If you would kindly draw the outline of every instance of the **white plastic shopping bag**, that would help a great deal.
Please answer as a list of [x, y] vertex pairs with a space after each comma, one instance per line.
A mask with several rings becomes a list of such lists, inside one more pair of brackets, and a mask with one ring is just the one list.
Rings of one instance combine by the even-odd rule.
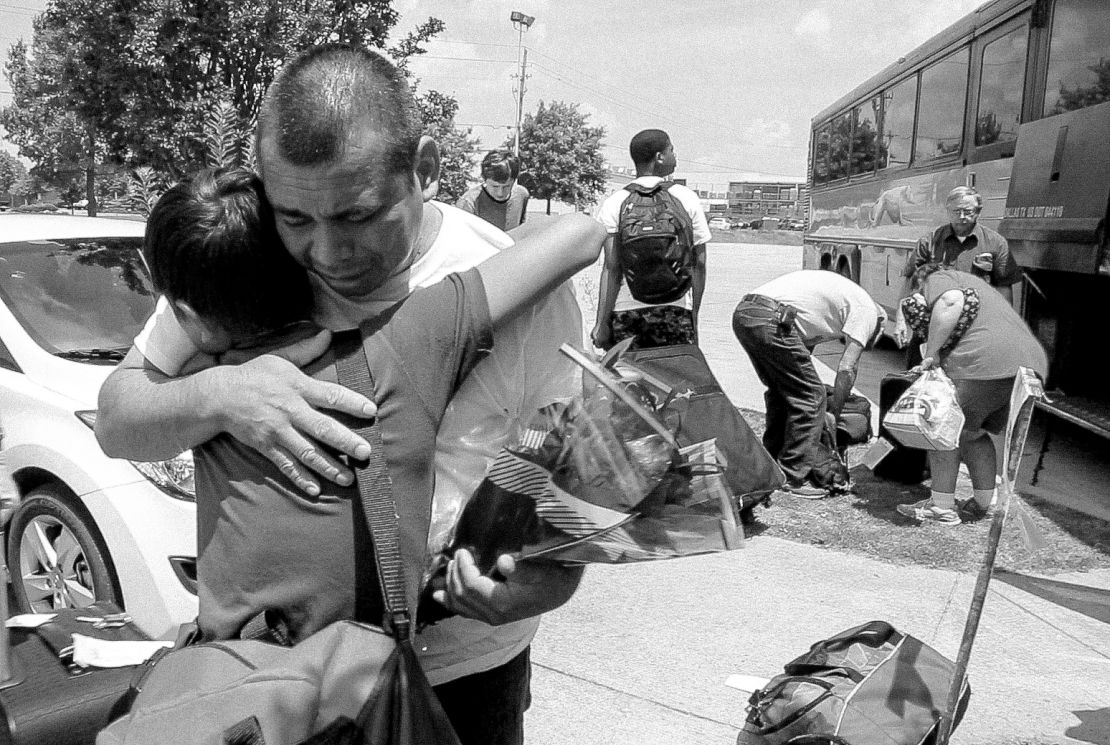
[[965, 417], [957, 401], [955, 386], [947, 375], [939, 368], [933, 368], [926, 371], [906, 390], [885, 415], [883, 423], [891, 436], [904, 446], [912, 448], [930, 450], [953, 450], [957, 448]]

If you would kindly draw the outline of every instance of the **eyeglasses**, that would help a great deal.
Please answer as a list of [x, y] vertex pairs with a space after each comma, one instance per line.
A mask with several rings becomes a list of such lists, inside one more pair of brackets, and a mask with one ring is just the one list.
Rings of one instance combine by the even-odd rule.
[[949, 209], [950, 213], [959, 216], [973, 216], [979, 213], [979, 208], [956, 208], [954, 209]]

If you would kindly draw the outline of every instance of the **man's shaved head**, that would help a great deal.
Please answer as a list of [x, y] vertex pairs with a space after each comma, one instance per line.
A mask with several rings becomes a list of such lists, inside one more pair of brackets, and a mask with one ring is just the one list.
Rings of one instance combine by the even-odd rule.
[[415, 154], [421, 135], [421, 123], [408, 82], [391, 62], [376, 52], [343, 45], [325, 45], [313, 48], [299, 55], [283, 67], [266, 93], [257, 130], [259, 159], [264, 171], [265, 152], [277, 155], [294, 166], [311, 166], [331, 163], [344, 156], [352, 144], [365, 147], [367, 135], [372, 135], [388, 173], [413, 171]]

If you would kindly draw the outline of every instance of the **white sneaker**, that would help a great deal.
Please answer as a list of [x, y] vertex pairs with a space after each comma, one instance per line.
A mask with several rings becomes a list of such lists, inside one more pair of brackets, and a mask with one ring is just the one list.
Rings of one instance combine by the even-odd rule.
[[915, 503], [897, 505], [896, 510], [902, 515], [913, 518], [921, 522], [932, 521], [947, 525], [957, 525], [962, 522], [955, 508], [949, 509], [936, 506], [930, 497]]

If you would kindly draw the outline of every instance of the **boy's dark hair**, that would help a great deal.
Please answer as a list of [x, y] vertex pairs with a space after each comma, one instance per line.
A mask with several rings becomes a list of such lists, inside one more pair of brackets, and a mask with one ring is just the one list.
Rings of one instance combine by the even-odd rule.
[[629, 150], [633, 163], [638, 166], [648, 164], [655, 158], [656, 154], [664, 151], [670, 142], [669, 136], [665, 131], [657, 129], [648, 129], [640, 132], [632, 138]]
[[281, 69], [265, 95], [256, 130], [256, 151], [262, 154], [261, 143], [272, 136], [278, 155], [293, 165], [310, 166], [332, 163], [342, 156], [352, 137], [362, 135], [364, 127], [369, 126], [385, 146], [385, 173], [411, 172], [415, 166], [415, 153], [422, 134], [422, 124], [408, 81], [392, 62], [377, 52], [349, 45], [328, 44], [312, 48], [296, 56]]
[[520, 160], [508, 150], [491, 150], [483, 159], [481, 163], [481, 176], [483, 180], [493, 180], [497, 182], [504, 182], [510, 179], [514, 180], [518, 178], [520, 170]]
[[289, 255], [278, 236], [271, 207], [265, 198], [261, 181], [253, 172], [243, 169], [206, 169], [172, 187], [158, 200], [147, 221], [143, 251], [155, 287], [173, 301], [187, 302], [203, 319], [210, 319], [236, 335], [250, 335], [276, 330], [294, 322], [309, 319], [314, 299], [306, 271]]

